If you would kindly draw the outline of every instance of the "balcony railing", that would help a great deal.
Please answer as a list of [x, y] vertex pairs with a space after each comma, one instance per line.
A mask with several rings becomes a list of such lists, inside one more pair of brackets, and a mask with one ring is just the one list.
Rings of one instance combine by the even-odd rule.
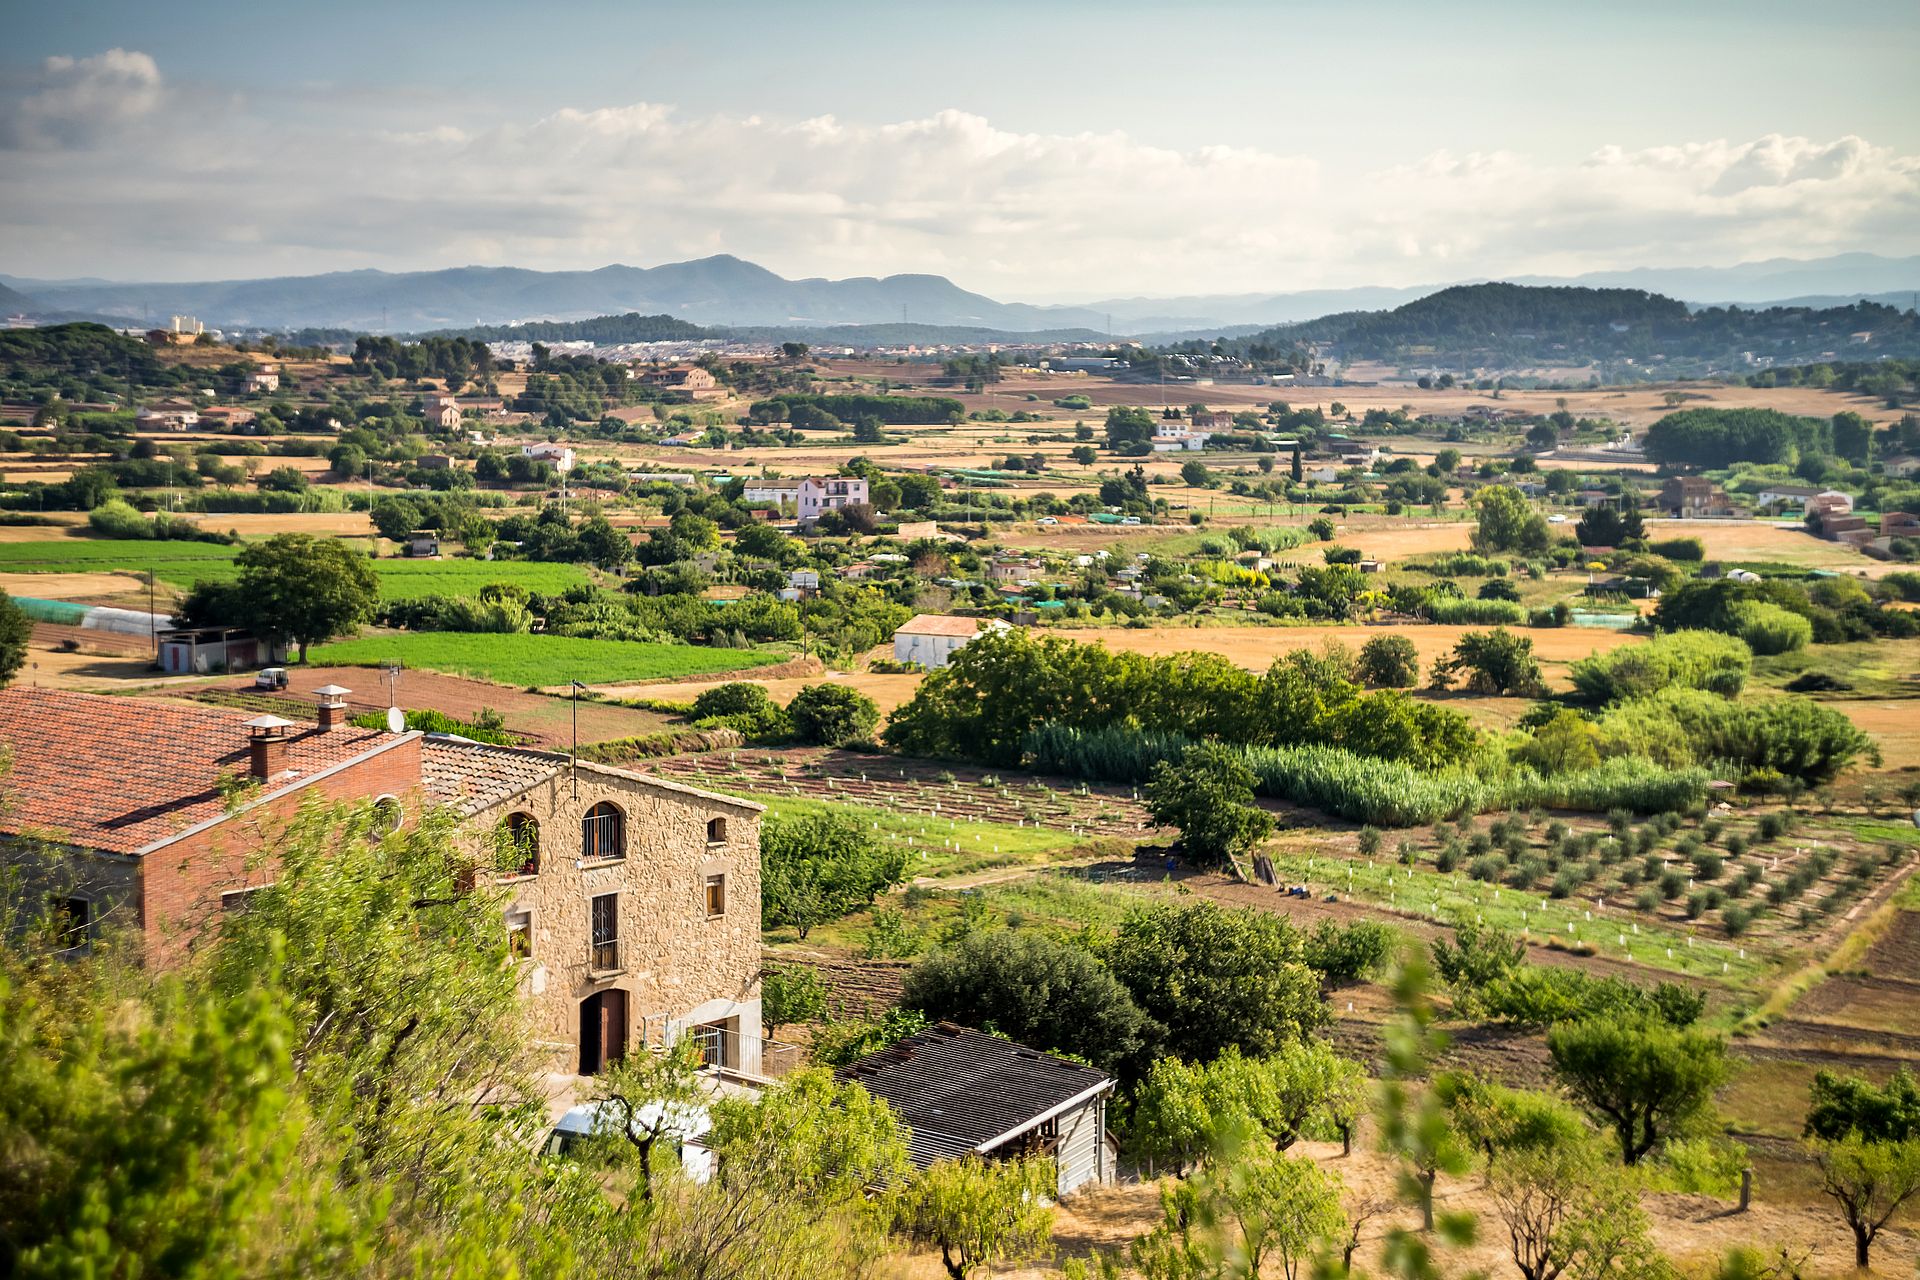
[[641, 1040], [647, 1047], [657, 1049], [670, 1047], [684, 1039], [691, 1039], [698, 1048], [705, 1070], [753, 1079], [779, 1079], [803, 1066], [802, 1051], [798, 1046], [762, 1037], [743, 1035], [735, 1030], [711, 1024], [688, 1026], [657, 1018], [641, 1019]]

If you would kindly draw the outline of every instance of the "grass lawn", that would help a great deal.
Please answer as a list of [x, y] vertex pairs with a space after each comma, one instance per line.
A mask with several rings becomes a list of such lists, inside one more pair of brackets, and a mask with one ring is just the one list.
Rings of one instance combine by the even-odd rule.
[[1757, 947], [1691, 937], [1685, 931], [1647, 921], [1623, 905], [1595, 911], [1590, 903], [1572, 898], [1551, 901], [1544, 895], [1476, 881], [1462, 875], [1405, 867], [1387, 858], [1330, 858], [1322, 854], [1272, 850], [1271, 856], [1280, 880], [1336, 891], [1344, 896], [1443, 921], [1475, 917], [1513, 932], [1560, 940], [1565, 945], [1589, 944], [1602, 956], [1744, 987], [1775, 970], [1767, 955]]
[[390, 559], [372, 563], [379, 580], [383, 600], [411, 599], [426, 595], [472, 596], [491, 583], [511, 583], [539, 593], [556, 594], [589, 581], [587, 571], [580, 565], [520, 561], [434, 560]]
[[[232, 561], [242, 547], [193, 541], [144, 541], [70, 537], [19, 543], [0, 543], [0, 572], [154, 572], [158, 580], [186, 591], [200, 580], [228, 581], [237, 573]], [[519, 561], [411, 560], [394, 558], [372, 561], [385, 600], [409, 599], [431, 594], [472, 596], [489, 583], [512, 583], [540, 593], [557, 593], [589, 580], [586, 569], [577, 565]]]
[[187, 541], [139, 541], [78, 538], [0, 544], [0, 572], [23, 573], [145, 571], [152, 570], [159, 581], [185, 589], [204, 578], [224, 580], [234, 576], [232, 560], [239, 548], [228, 545]]
[[415, 632], [392, 635], [372, 636], [316, 647], [310, 658], [315, 663], [373, 667], [393, 659], [407, 667], [463, 675], [518, 687], [563, 685], [574, 678], [589, 683], [652, 680], [730, 671], [781, 661], [780, 655], [751, 651], [528, 634], [487, 634], [444, 632]]

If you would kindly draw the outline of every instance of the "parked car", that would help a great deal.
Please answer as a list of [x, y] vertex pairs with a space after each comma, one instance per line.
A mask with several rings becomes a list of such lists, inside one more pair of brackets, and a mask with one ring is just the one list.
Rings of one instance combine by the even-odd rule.
[[[711, 1116], [704, 1107], [655, 1103], [641, 1105], [635, 1116], [636, 1125], [661, 1131], [660, 1141], [677, 1155], [684, 1172], [696, 1183], [705, 1184], [712, 1176], [714, 1160], [711, 1150], [700, 1141], [711, 1131]], [[570, 1109], [559, 1118], [544, 1145], [545, 1154], [565, 1157], [581, 1142], [599, 1132], [613, 1132], [619, 1123], [615, 1103], [587, 1103]]]
[[288, 676], [286, 670], [280, 667], [269, 667], [261, 670], [256, 674], [254, 688], [258, 690], [285, 690], [288, 686]]

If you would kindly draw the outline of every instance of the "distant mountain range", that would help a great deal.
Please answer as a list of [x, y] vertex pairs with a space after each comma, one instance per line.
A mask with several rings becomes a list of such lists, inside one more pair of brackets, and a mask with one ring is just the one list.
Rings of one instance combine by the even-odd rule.
[[[173, 314], [190, 314], [217, 328], [330, 328], [399, 333], [579, 319], [627, 313], [664, 314], [699, 325], [779, 331], [862, 325], [963, 327], [977, 332], [1032, 333], [1076, 330], [1134, 336], [1221, 333], [1304, 321], [1336, 313], [1389, 309], [1437, 292], [1447, 284], [1163, 298], [1115, 298], [1069, 307], [1000, 302], [933, 275], [791, 280], [730, 255], [647, 268], [612, 265], [595, 270], [552, 272], [482, 266], [404, 274], [365, 270], [312, 276], [183, 283], [120, 283], [97, 280], [50, 281], [0, 276], [0, 311], [47, 318], [85, 316], [159, 325]], [[1512, 283], [1637, 289], [1702, 304], [1845, 304], [1864, 298], [1904, 307], [1920, 285], [1920, 257], [1893, 258], [1853, 253], [1812, 260], [1775, 259], [1725, 268], [1649, 268], [1564, 278], [1516, 277]]]

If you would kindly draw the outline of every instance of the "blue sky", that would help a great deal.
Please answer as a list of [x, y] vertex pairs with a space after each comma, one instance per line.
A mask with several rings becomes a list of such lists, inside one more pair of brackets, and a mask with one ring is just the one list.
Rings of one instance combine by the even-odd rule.
[[1845, 250], [1920, 253], [1920, 96], [1910, 69], [1920, 48], [1920, 5], [1905, 3], [1319, 4], [888, 5], [355, 3], [301, 6], [256, 3], [39, 5], [10, 16], [0, 64], [0, 270], [19, 275], [230, 276], [375, 266], [647, 264], [726, 250], [794, 276], [936, 271], [1003, 298], [1235, 291], [1732, 261]]

